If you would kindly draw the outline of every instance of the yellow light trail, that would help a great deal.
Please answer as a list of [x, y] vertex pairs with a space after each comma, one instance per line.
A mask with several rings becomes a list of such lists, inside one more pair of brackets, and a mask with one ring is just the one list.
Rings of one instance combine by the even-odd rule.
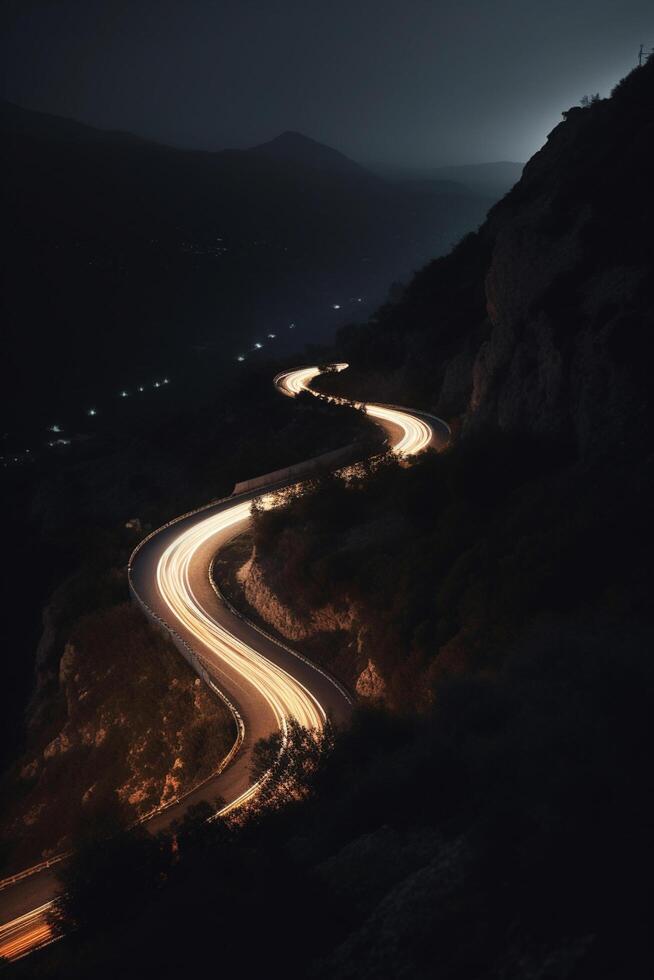
[[[397, 455], [403, 457], [419, 454], [427, 448], [433, 438], [433, 429], [426, 421], [404, 409], [394, 408], [374, 403], [363, 403], [362, 408], [369, 416], [382, 422], [386, 422], [398, 427], [402, 433], [402, 437], [393, 444], [392, 451]], [[317, 367], [308, 367], [284, 373], [277, 376], [275, 382], [282, 393], [293, 397], [306, 390], [319, 398], [321, 394], [310, 389], [310, 382], [323, 372]], [[340, 372], [348, 367], [347, 363], [340, 362], [331, 366], [333, 370]], [[329, 396], [336, 402], [345, 403], [346, 399]]]
[[[159, 561], [156, 574], [158, 591], [175, 619], [198, 641], [210, 651], [215, 665], [223, 663], [236, 670], [243, 680], [255, 689], [272, 710], [278, 727], [282, 733], [282, 747], [286, 744], [287, 720], [294, 717], [304, 728], [320, 730], [326, 721], [326, 712], [310, 691], [289, 673], [259, 653], [212, 618], [202, 607], [194, 593], [191, 581], [190, 569], [197, 550], [204, 547], [212, 538], [228, 529], [236, 531], [238, 525], [244, 525], [250, 521], [251, 500], [246, 500], [206, 518], [198, 524], [181, 533], [165, 550]], [[225, 813], [241, 805], [253, 796], [261, 783], [257, 783], [220, 811]]]
[[[251, 520], [251, 496], [196, 521], [192, 526], [180, 532], [164, 550], [156, 566], [157, 589], [175, 624], [180, 625], [207, 651], [215, 667], [226, 666], [237, 673], [243, 683], [250, 685], [272, 712], [282, 737], [281, 752], [286, 744], [289, 718], [295, 719], [306, 729], [320, 730], [326, 722], [326, 711], [311, 691], [289, 672], [273, 662], [220, 624], [204, 609], [192, 587], [191, 567], [199, 549], [211, 544], [211, 539], [231, 530], [235, 534]], [[0, 927], [0, 955], [10, 960], [17, 959], [57, 938], [48, 921], [48, 913], [54, 902], [49, 901]], [[418, 454], [427, 448], [434, 432], [427, 422], [406, 410], [369, 403], [362, 406], [367, 414], [381, 423], [391, 423], [392, 451], [402, 457]], [[293, 397], [306, 390], [319, 397], [308, 385], [322, 371], [317, 366], [283, 373], [274, 380], [280, 392]], [[268, 773], [233, 799], [219, 813], [225, 814], [245, 804], [255, 796]], [[348, 366], [341, 363], [331, 367], [339, 372]]]
[[[321, 730], [326, 720], [326, 711], [313, 694], [291, 674], [242, 641], [208, 614], [193, 592], [191, 570], [198, 549], [205, 549], [212, 539], [230, 530], [237, 534], [239, 525], [245, 526], [250, 520], [251, 502], [248, 498], [205, 518], [179, 534], [167, 547], [159, 560], [156, 571], [157, 589], [173, 618], [198, 642], [209, 651], [215, 666], [226, 665], [237, 672], [243, 681], [254, 688], [271, 709], [282, 736], [282, 752], [285, 746], [288, 719], [292, 718], [309, 730]], [[401, 456], [416, 455], [429, 445], [433, 432], [428, 423], [408, 412], [377, 405], [366, 405], [365, 409], [371, 417], [392, 423], [401, 433], [392, 450]], [[311, 391], [308, 384], [322, 371], [317, 366], [284, 373], [274, 380], [281, 392], [293, 397], [304, 390]], [[220, 813], [226, 813], [241, 806], [255, 795], [260, 785], [261, 780], [228, 804]], [[338, 364], [333, 367], [339, 371], [346, 368], [347, 364]]]
[[28, 953], [53, 941], [56, 937], [46, 915], [52, 907], [54, 903], [50, 901], [37, 908], [32, 910], [4, 925], [0, 926], [0, 957], [12, 961], [20, 958]]

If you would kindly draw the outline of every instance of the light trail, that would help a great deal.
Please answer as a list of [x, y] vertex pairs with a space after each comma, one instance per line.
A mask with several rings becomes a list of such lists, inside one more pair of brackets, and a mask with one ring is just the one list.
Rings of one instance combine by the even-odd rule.
[[[190, 571], [196, 552], [228, 529], [237, 533], [239, 525], [245, 526], [251, 519], [251, 500], [248, 499], [210, 516], [182, 533], [166, 548], [158, 563], [156, 574], [158, 591], [175, 619], [208, 651], [214, 666], [224, 664], [236, 671], [244, 682], [254, 688], [271, 709], [282, 735], [282, 749], [286, 742], [288, 719], [292, 718], [308, 729], [321, 730], [327, 718], [326, 711], [311, 692], [287, 671], [265, 657], [225, 628], [206, 612], [194, 594]], [[242, 805], [255, 794], [260, 785], [260, 780], [219, 812], [226, 813]]]
[[58, 937], [54, 933], [47, 916], [54, 903], [50, 901], [0, 927], [0, 957], [12, 961], [17, 960], [28, 953], [52, 942]]
[[[366, 414], [382, 423], [386, 422], [400, 429], [403, 435], [392, 445], [392, 451], [401, 458], [421, 453], [429, 446], [434, 434], [433, 429], [430, 424], [417, 415], [412, 414], [409, 410], [395, 408], [374, 403], [363, 403], [362, 407]], [[309, 367], [279, 374], [274, 381], [282, 393], [294, 397], [306, 390], [317, 397], [325, 397], [311, 389], [310, 384], [312, 380], [323, 372], [317, 367]], [[347, 363], [340, 362], [331, 366], [331, 370], [340, 372], [348, 367]], [[347, 402], [347, 399], [329, 396], [332, 400], [342, 404]]]
[[[321, 731], [327, 719], [326, 709], [305, 683], [254, 647], [240, 638], [208, 612], [198, 596], [193, 583], [206, 578], [207, 568], [199, 569], [202, 559], [198, 552], [215, 554], [220, 539], [237, 534], [251, 521], [251, 501], [274, 487], [262, 488], [215, 510], [201, 511], [167, 544], [156, 563], [154, 591], [159, 608], [165, 607], [166, 617], [155, 615], [172, 632], [179, 634], [179, 627], [202, 652], [202, 662], [215, 672], [209, 684], [219, 694], [223, 685], [222, 677], [230, 677], [236, 688], [246, 686], [254, 696], [257, 711], [269, 713], [281, 735], [281, 752], [286, 746], [289, 719], [295, 719], [308, 730]], [[41, 888], [41, 897], [50, 899], [38, 907], [0, 926], [0, 956], [14, 960], [57, 939], [48, 920], [55, 890], [51, 882]], [[416, 455], [428, 447], [435, 433], [429, 423], [409, 410], [369, 403], [362, 406], [366, 413], [381, 424], [391, 439], [393, 452], [402, 457]], [[322, 371], [317, 366], [282, 373], [274, 381], [283, 394], [293, 397], [305, 391], [322, 398], [308, 386]], [[225, 814], [243, 806], [252, 800], [268, 777], [267, 773], [243, 790], [239, 789], [219, 812]], [[311, 677], [326, 679], [331, 697], [346, 698], [343, 690], [320, 669], [311, 667]], [[332, 365], [332, 370], [345, 370], [347, 363]], [[238, 719], [243, 730], [249, 719]], [[145, 540], [156, 540], [160, 531]], [[236, 760], [243, 753], [235, 751]]]
[[[206, 517], [180, 533], [167, 547], [159, 559], [156, 571], [157, 589], [170, 614], [209, 654], [211, 664], [218, 667], [227, 666], [238, 674], [241, 680], [252, 687], [271, 710], [282, 736], [282, 752], [285, 746], [288, 719], [293, 719], [307, 729], [320, 730], [326, 721], [327, 713], [314, 694], [289, 673], [232, 633], [207, 612], [194, 592], [191, 570], [199, 550], [206, 551], [212, 540], [229, 531], [236, 534], [250, 522], [251, 498]], [[393, 451], [400, 456], [414, 455], [427, 448], [433, 435], [432, 427], [420, 418], [406, 411], [368, 403], [364, 408], [371, 417], [395, 427], [400, 434], [393, 444]], [[274, 381], [281, 392], [293, 397], [304, 391], [310, 391], [310, 382], [322, 372], [317, 366], [284, 373]], [[240, 807], [255, 795], [259, 787], [260, 781], [228, 804], [220, 812], [225, 813]], [[340, 363], [333, 366], [333, 370], [343, 371], [348, 364]]]

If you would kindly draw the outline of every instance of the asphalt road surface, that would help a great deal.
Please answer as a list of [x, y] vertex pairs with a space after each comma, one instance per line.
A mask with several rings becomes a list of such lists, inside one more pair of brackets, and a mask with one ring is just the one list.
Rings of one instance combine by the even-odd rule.
[[[217, 694], [225, 699], [234, 715], [239, 737], [222, 771], [172, 805], [152, 816], [145, 825], [154, 833], [168, 827], [199, 801], [220, 802], [218, 809], [224, 813], [247, 804], [260, 787], [250, 776], [253, 749], [257, 741], [281, 730], [283, 741], [289, 717], [312, 729], [320, 729], [328, 718], [337, 726], [347, 723], [352, 701], [340, 684], [319, 668], [241, 619], [222, 601], [212, 585], [210, 571], [214, 556], [225, 544], [249, 525], [251, 500], [279, 487], [279, 483], [232, 497], [182, 517], [149, 536], [133, 554], [129, 568], [131, 592], [149, 616], [168, 630], [182, 653]], [[53, 940], [46, 916], [57, 891], [57, 879], [52, 867], [38, 867], [17, 880], [0, 881], [0, 955], [13, 960]], [[401, 457], [414, 456], [430, 447], [441, 449], [449, 442], [450, 430], [443, 420], [411, 410], [368, 403], [363, 409], [383, 427], [394, 452]], [[321, 371], [316, 367], [306, 367], [278, 375], [274, 381], [281, 393], [292, 397], [309, 388], [311, 382]], [[343, 370], [347, 365], [337, 364], [334, 369]]]

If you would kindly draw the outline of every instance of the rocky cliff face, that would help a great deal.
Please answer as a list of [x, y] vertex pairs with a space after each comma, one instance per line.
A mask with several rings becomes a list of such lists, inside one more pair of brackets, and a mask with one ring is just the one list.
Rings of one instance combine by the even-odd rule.
[[492, 211], [483, 233], [493, 239], [490, 265], [485, 279], [486, 305], [491, 333], [479, 348], [472, 371], [472, 387], [468, 413], [472, 419], [495, 422], [504, 429], [524, 428], [574, 442], [584, 457], [630, 441], [633, 428], [642, 422], [650, 387], [641, 365], [650, 348], [649, 331], [654, 322], [654, 301], [648, 285], [653, 271], [649, 229], [641, 225], [642, 210], [653, 197], [648, 176], [654, 166], [654, 63], [635, 75], [636, 92], [617, 93], [613, 98], [585, 109], [574, 109], [550, 135], [544, 148], [530, 161], [514, 190]]
[[[333, 669], [337, 663], [336, 674], [352, 687], [361, 698], [373, 700], [383, 699], [385, 695], [385, 684], [368, 648], [366, 628], [360, 620], [359, 612], [355, 604], [344, 601], [338, 609], [331, 602], [312, 610], [309, 615], [302, 615], [280, 600], [273, 587], [276, 577], [275, 568], [259, 562], [254, 547], [251, 556], [236, 571], [234, 578], [242, 593], [236, 599], [245, 613], [259, 620], [283, 638], [292, 642], [301, 642], [303, 652], [314, 653], [316, 660]], [[221, 587], [225, 587], [225, 582], [220, 581]]]
[[[118, 812], [129, 822], [170, 801], [216, 770], [234, 741], [233, 725], [226, 709], [202, 684], [163, 635], [148, 624], [140, 611], [126, 603], [87, 617], [72, 628], [55, 671], [42, 695], [35, 696], [24, 754], [5, 778], [6, 804], [1, 830], [4, 845], [11, 851], [12, 867], [21, 867], [71, 846], [79, 832], [107, 812]], [[51, 614], [45, 619], [48, 633], [57, 632]]]
[[250, 557], [237, 573], [237, 580], [242, 586], [245, 599], [265, 622], [288, 640], [302, 640], [321, 632], [352, 631], [356, 625], [356, 612], [351, 606], [337, 611], [333, 605], [329, 604], [314, 610], [308, 618], [300, 618], [288, 606], [284, 605], [267, 584], [265, 572], [257, 560], [254, 549]]
[[354, 366], [354, 372], [324, 382], [355, 394], [366, 379], [384, 372], [397, 400], [433, 408], [450, 418], [461, 415], [470, 429], [489, 424], [508, 431], [525, 430], [567, 443], [585, 460], [644, 444], [652, 428], [649, 370], [654, 322], [654, 254], [650, 216], [654, 210], [654, 59], [617, 85], [611, 98], [568, 111], [542, 148], [528, 163], [518, 184], [490, 212], [480, 231], [467, 237], [449, 255], [430, 264], [416, 276], [400, 298], [379, 311], [369, 324], [342, 331], [341, 352]]

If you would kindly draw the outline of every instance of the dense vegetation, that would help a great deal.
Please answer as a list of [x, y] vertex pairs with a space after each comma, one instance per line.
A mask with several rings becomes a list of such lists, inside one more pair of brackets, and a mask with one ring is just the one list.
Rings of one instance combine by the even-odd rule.
[[[168, 639], [148, 624], [140, 610], [124, 601], [126, 583], [123, 575], [115, 575], [121, 601], [81, 617], [68, 634], [49, 697], [41, 697], [32, 713], [28, 740], [23, 752], [3, 776], [2, 794], [5, 801], [1, 829], [3, 872], [21, 870], [47, 857], [70, 849], [111, 812], [117, 827], [124, 827], [190, 789], [216, 771], [236, 739], [234, 722], [226, 707], [205, 688]], [[66, 592], [59, 596], [65, 608]]]
[[386, 459], [362, 480], [325, 479], [286, 499], [282, 506], [257, 512], [254, 537], [257, 559], [271, 588], [292, 611], [306, 618], [314, 607], [327, 603], [351, 609], [364, 661], [371, 657], [386, 682], [390, 699], [396, 708], [410, 711], [430, 703], [441, 676], [494, 669], [527, 624], [542, 616], [581, 610], [588, 621], [623, 622], [649, 618], [650, 559], [654, 533], [647, 486], [625, 486], [622, 473], [610, 468], [580, 469], [547, 442], [481, 431], [442, 455], [432, 454], [409, 469]]
[[121, 841], [96, 844], [84, 852], [69, 881], [82, 904], [84, 931], [14, 970], [19, 977], [138, 976], [149, 970], [164, 978], [208, 967], [219, 954], [222, 969], [256, 975], [274, 966], [290, 976], [494, 978], [539, 975], [589, 980], [596, 977], [649, 976], [647, 890], [652, 867], [648, 840], [652, 806], [648, 759], [652, 678], [651, 633], [625, 632], [554, 617], [526, 633], [496, 673], [450, 679], [441, 685], [437, 707], [421, 718], [400, 720], [385, 713], [361, 712], [308, 782], [308, 797], [237, 829], [189, 823], [178, 834], [178, 855], [167, 843], [145, 838], [123, 850]]

